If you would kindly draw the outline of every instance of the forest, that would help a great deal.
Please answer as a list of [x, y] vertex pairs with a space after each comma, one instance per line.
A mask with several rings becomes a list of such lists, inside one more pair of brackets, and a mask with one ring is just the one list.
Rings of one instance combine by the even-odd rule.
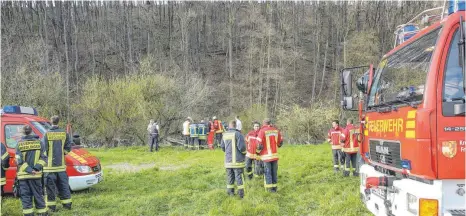
[[215, 116], [226, 122], [238, 114], [246, 130], [252, 128], [251, 121], [269, 117], [284, 132], [287, 143], [303, 144], [323, 141], [333, 118], [342, 120], [353, 114], [340, 111], [340, 82], [339, 73], [342, 68], [377, 63], [384, 54], [393, 49], [396, 27], [408, 21], [423, 10], [440, 6], [444, 2], [426, 1], [236, 1], [229, 2], [209, 1], [63, 1], [1, 1], [1, 105], [23, 105], [37, 108], [40, 116], [61, 115], [64, 124], [70, 123], [91, 146], [105, 146], [140, 145], [146, 142], [146, 126], [150, 119], [156, 119], [161, 127], [161, 139], [180, 136], [181, 124], [188, 115], [196, 121], [207, 120]]

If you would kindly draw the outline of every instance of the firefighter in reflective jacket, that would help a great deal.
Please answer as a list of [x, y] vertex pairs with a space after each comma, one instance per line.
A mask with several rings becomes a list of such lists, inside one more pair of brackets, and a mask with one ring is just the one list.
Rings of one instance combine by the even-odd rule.
[[246, 137], [247, 150], [246, 157], [246, 173], [248, 177], [248, 179], [252, 179], [253, 175], [253, 162], [254, 164], [254, 176], [258, 177], [263, 174], [263, 164], [259, 157], [256, 153], [257, 143], [257, 138], [260, 128], [260, 123], [256, 122], [254, 122], [253, 127], [254, 129], [249, 132]]
[[16, 160], [18, 169], [17, 172], [17, 178], [19, 181], [20, 196], [24, 215], [34, 215], [34, 205], [37, 215], [47, 215], [47, 210], [45, 202], [42, 181], [42, 172], [47, 160], [47, 156], [45, 153], [45, 147], [44, 143], [40, 141], [36, 135], [31, 135], [33, 129], [28, 125], [23, 127], [24, 135], [16, 147]]
[[202, 119], [200, 124], [198, 124], [198, 130], [199, 134], [198, 135], [199, 142], [199, 146], [203, 146], [201, 147], [204, 148], [206, 144], [206, 140], [208, 132], [207, 129], [207, 124], [206, 126], [204, 119], [203, 121]]
[[190, 124], [190, 138], [189, 148], [191, 149], [195, 149], [195, 147], [198, 147], [198, 125], [195, 123], [191, 123], [193, 124]]
[[69, 136], [64, 130], [58, 127], [59, 119], [58, 115], [51, 118], [52, 126], [45, 134], [43, 138], [43, 141], [46, 147], [46, 153], [48, 157], [47, 166], [44, 167], [44, 175], [46, 184], [47, 200], [47, 205], [52, 212], [56, 211], [56, 194], [57, 190], [61, 202], [66, 209], [71, 209], [72, 203], [70, 190], [68, 176], [66, 172], [65, 157], [66, 154], [71, 151], [71, 144]]
[[352, 124], [352, 120], [348, 118], [347, 122], [347, 126], [342, 134], [342, 138], [343, 142], [342, 151], [345, 155], [345, 162], [346, 164], [344, 172], [344, 176], [349, 176], [350, 170], [350, 162], [353, 169], [353, 176], [358, 176], [357, 158], [358, 150], [359, 152], [359, 147], [358, 143], [357, 136], [359, 132], [359, 129]]
[[238, 194], [240, 198], [244, 198], [244, 173], [246, 148], [245, 141], [243, 136], [240, 132], [236, 130], [236, 121], [230, 121], [229, 126], [230, 130], [224, 134], [223, 138], [221, 142], [221, 147], [225, 154], [225, 163], [227, 182], [227, 194], [234, 196], [235, 186], [234, 184], [236, 180], [236, 185], [238, 190]]
[[218, 117], [214, 116], [212, 126], [215, 132], [215, 140], [217, 144], [217, 148], [220, 144], [222, 139], [222, 134], [224, 131], [224, 129], [221, 121], [216, 118]]
[[345, 136], [343, 135], [342, 134], [343, 130], [339, 125], [339, 121], [335, 119], [332, 123], [332, 128], [329, 130], [328, 135], [328, 140], [330, 143], [332, 147], [333, 164], [334, 170], [335, 173], [339, 171], [340, 166], [340, 164], [342, 169], [344, 169], [344, 156], [341, 151], [342, 148], [341, 143], [341, 138]]
[[257, 149], [261, 159], [263, 161], [265, 170], [264, 181], [264, 185], [266, 189], [270, 192], [277, 192], [278, 173], [278, 148], [282, 146], [283, 140], [280, 131], [271, 125], [270, 119], [264, 119], [262, 128], [260, 130], [257, 139]]
[[3, 195], [3, 188], [6, 183], [5, 173], [6, 171], [9, 167], [9, 161], [10, 157], [6, 147], [2, 142], [1, 145], [1, 179], [0, 183], [1, 187], [1, 195]]
[[189, 145], [191, 139], [190, 136], [190, 124], [192, 121], [193, 120], [189, 117], [187, 117], [185, 122], [183, 124], [183, 130], [182, 134], [183, 134], [185, 140], [185, 144], [184, 145], [185, 149], [187, 149]]

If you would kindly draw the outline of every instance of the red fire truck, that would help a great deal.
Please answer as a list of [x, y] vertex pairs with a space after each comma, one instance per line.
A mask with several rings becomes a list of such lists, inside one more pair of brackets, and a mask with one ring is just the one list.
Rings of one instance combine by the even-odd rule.
[[[41, 138], [47, 130], [51, 127], [50, 122], [46, 119], [38, 116], [36, 109], [30, 107], [14, 106], [5, 106], [0, 111], [1, 122], [0, 141], [6, 145], [8, 153], [10, 154], [10, 167], [6, 172], [6, 184], [4, 188], [4, 193], [12, 193], [17, 169], [15, 161], [15, 149], [19, 140], [21, 137], [23, 126], [27, 125], [31, 126], [33, 133], [37, 135]], [[72, 145], [72, 151], [65, 156], [66, 170], [69, 177], [69, 184], [72, 191], [76, 191], [86, 189], [102, 181], [103, 179], [103, 174], [99, 159], [78, 145]]]
[[[411, 21], [396, 30], [397, 37], [394, 48], [382, 58], [376, 69], [371, 66], [365, 67], [346, 68], [341, 71], [342, 89], [342, 106], [344, 110], [358, 110], [360, 121], [359, 132], [355, 134], [360, 147], [359, 152], [363, 161], [359, 168], [360, 176], [360, 196], [367, 208], [375, 215], [465, 215], [466, 204], [465, 169], [466, 142], [465, 137], [465, 34], [466, 28], [465, 21], [464, 0], [449, 2], [447, 14], [443, 6], [437, 15], [432, 15], [433, 9], [417, 15], [421, 22]], [[353, 86], [357, 88], [358, 93], [353, 94]], [[419, 24], [429, 24], [425, 28]], [[358, 80], [354, 78], [361, 76]]]

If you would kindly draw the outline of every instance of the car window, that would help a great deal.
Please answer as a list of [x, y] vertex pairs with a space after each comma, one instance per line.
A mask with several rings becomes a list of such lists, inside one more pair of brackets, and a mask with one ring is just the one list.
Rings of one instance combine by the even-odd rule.
[[442, 111], [444, 116], [454, 116], [454, 104], [458, 103], [462, 103], [462, 101], [465, 97], [463, 78], [463, 76], [459, 62], [459, 53], [458, 46], [459, 36], [459, 32], [457, 29], [456, 31], [450, 45], [447, 62], [444, 75], [443, 92], [442, 97], [443, 107]]
[[[22, 129], [25, 125], [23, 124], [8, 124], [10, 125], [5, 125], [5, 129], [4, 131], [5, 135], [5, 139], [7, 147], [12, 148], [16, 148], [18, 142], [21, 138], [23, 136]], [[36, 133], [32, 132], [33, 135]]]
[[440, 28], [425, 35], [397, 51], [383, 60], [379, 66], [380, 70], [376, 74], [375, 81], [371, 90], [368, 107], [386, 103], [398, 103], [403, 104], [404, 99], [418, 102], [423, 99], [425, 83], [429, 70], [432, 55], [435, 49], [436, 42], [439, 35]]
[[47, 132], [51, 127], [50, 123], [46, 122], [37, 122], [33, 121], [35, 122], [31, 122], [35, 128], [39, 130], [41, 134], [45, 134], [45, 132]]

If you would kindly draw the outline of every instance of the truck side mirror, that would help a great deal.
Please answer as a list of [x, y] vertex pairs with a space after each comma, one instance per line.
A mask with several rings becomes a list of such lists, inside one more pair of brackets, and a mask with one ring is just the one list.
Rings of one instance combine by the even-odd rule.
[[81, 145], [81, 139], [79, 134], [74, 134], [73, 137], [73, 143], [76, 145]]
[[350, 70], [344, 70], [342, 73], [342, 80], [343, 96], [351, 96], [352, 94], [352, 74]]

